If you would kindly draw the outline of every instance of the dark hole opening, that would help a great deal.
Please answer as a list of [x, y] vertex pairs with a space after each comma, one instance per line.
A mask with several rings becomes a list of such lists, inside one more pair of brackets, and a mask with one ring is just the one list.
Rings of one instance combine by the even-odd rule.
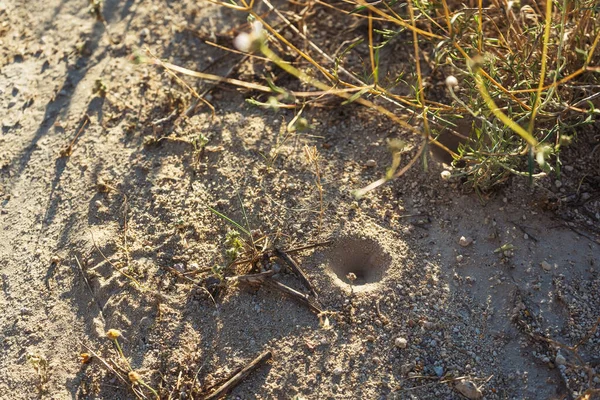
[[[346, 284], [351, 284], [356, 287], [380, 281], [383, 277], [391, 262], [391, 257], [381, 247], [377, 242], [371, 239], [347, 238], [338, 241], [329, 252], [328, 257], [330, 261], [329, 266], [339, 279]], [[350, 278], [354, 278], [353, 282]]]

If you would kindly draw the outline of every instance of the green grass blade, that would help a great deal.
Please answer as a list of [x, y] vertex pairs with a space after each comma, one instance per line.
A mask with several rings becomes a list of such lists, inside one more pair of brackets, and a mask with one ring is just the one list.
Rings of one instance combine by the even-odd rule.
[[250, 237], [251, 237], [251, 233], [238, 223], [221, 213], [213, 208], [209, 206], [206, 207], [213, 213], [230, 224], [235, 227], [242, 232]]

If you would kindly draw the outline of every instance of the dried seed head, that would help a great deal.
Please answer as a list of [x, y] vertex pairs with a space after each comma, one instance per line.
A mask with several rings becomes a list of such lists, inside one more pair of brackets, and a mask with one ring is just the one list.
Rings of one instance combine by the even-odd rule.
[[89, 363], [92, 357], [91, 356], [89, 353], [81, 353], [80, 356], [80, 360], [81, 364], [85, 364]]
[[133, 384], [135, 384], [141, 381], [141, 376], [137, 373], [133, 371], [132, 371], [128, 373], [128, 376], [130, 380]]
[[106, 333], [106, 335], [109, 339], [114, 340], [121, 336], [121, 332], [115, 329], [109, 329]]

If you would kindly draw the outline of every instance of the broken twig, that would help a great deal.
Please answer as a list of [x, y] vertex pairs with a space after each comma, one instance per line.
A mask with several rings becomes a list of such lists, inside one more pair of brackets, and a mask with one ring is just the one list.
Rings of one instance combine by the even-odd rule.
[[80, 272], [85, 283], [90, 293], [90, 295], [96, 304], [99, 309], [100, 316], [101, 316], [103, 321], [105, 321], [106, 320], [103, 314], [103, 309], [100, 303], [95, 296], [88, 279], [86, 274], [83, 269], [77, 256], [74, 256], [75, 259]]
[[237, 281], [250, 284], [260, 284], [265, 282], [265, 280], [273, 276], [277, 271], [271, 270], [266, 271], [254, 274], [242, 275], [236, 276], [228, 279], [233, 281]]
[[295, 274], [299, 277], [302, 282], [310, 291], [316, 299], [318, 297], [317, 293], [310, 281], [304, 272], [295, 260], [292, 259], [285, 251], [275, 248], [274, 251], [275, 255], [285, 262]]
[[229, 392], [250, 374], [254, 370], [256, 369], [267, 360], [271, 359], [272, 355], [271, 351], [266, 351], [260, 355], [251, 362], [240, 371], [222, 385], [204, 399], [209, 400], [217, 399], [225, 395]]
[[85, 348], [98, 360], [103, 364], [105, 368], [116, 375], [125, 385], [129, 386], [129, 381], [125, 378], [114, 368], [112, 366], [93, 350], [89, 347], [83, 343], [79, 343]]
[[308, 306], [311, 310], [320, 315], [323, 311], [311, 300], [309, 296], [298, 291], [280, 282], [273, 279], [267, 279], [264, 283], [271, 287], [278, 290]]

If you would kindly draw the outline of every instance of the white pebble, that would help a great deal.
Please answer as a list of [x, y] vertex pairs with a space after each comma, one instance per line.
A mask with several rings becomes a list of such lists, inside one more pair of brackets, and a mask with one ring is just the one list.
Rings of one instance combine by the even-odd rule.
[[463, 247], [467, 247], [473, 243], [473, 239], [469, 237], [461, 236], [461, 238], [459, 240], [459, 245]]
[[399, 348], [403, 349], [407, 347], [407, 339], [402, 337], [399, 337], [395, 339], [395, 346]]

